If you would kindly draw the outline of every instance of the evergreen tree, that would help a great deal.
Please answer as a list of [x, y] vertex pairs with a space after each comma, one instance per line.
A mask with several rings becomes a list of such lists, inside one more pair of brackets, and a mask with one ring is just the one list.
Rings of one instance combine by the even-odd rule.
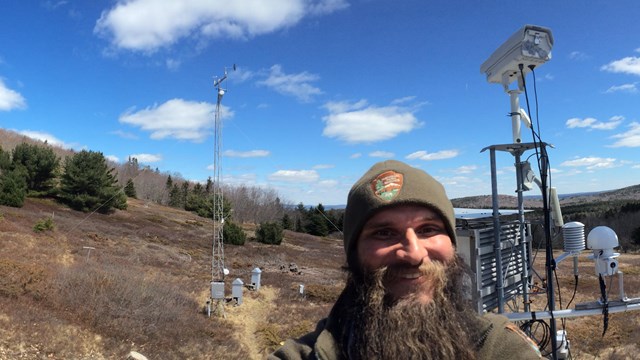
[[59, 195], [60, 200], [74, 209], [86, 212], [97, 210], [102, 213], [110, 213], [114, 208], [121, 209], [127, 209], [126, 196], [121, 187], [117, 185], [117, 181], [113, 173], [114, 169], [110, 169], [103, 154], [98, 152], [84, 150], [65, 159], [64, 172], [61, 179]]
[[11, 167], [11, 160], [10, 153], [3, 150], [1, 146], [0, 147], [0, 171], [5, 170], [9, 170]]
[[128, 179], [126, 184], [124, 188], [125, 195], [128, 197], [136, 199], [137, 197], [136, 191], [134, 183], [132, 179]]
[[291, 230], [293, 229], [293, 225], [290, 216], [286, 213], [285, 213], [282, 218], [281, 223], [282, 227], [287, 230]]
[[307, 221], [308, 216], [308, 212], [302, 202], [300, 202], [296, 207], [295, 227], [294, 231], [302, 233], [306, 232], [305, 227], [305, 225]]
[[303, 203], [301, 202], [297, 205], [296, 210], [300, 215], [304, 215], [308, 212], [307, 211]]
[[330, 233], [326, 222], [324, 218], [319, 212], [313, 212], [309, 214], [307, 221], [304, 225], [305, 234], [306, 233], [317, 236], [326, 236]]
[[261, 223], [259, 227], [256, 231], [256, 240], [262, 243], [269, 244], [280, 245], [283, 239], [283, 229], [281, 225], [275, 222], [268, 222], [264, 223]]
[[[177, 183], [172, 183], [172, 185], [169, 191], [169, 201], [168, 205], [172, 207], [179, 208], [184, 208], [184, 204], [182, 201], [181, 191]], [[169, 183], [168, 181], [167, 184]]]
[[297, 218], [295, 222], [295, 227], [294, 231], [297, 232], [302, 233], [304, 232], [304, 228], [302, 224], [302, 220], [301, 218]]
[[25, 199], [27, 190], [26, 175], [26, 171], [23, 167], [19, 167], [11, 170], [6, 170], [0, 169], [0, 205], [3, 205], [15, 207], [22, 207]]
[[238, 245], [244, 245], [246, 239], [246, 235], [241, 227], [230, 221], [226, 221], [223, 226], [223, 243], [227, 244]]
[[191, 192], [196, 195], [199, 196], [204, 196], [205, 194], [204, 188], [201, 183], [196, 183], [193, 188]]
[[189, 189], [189, 185], [190, 185], [188, 181], [184, 181], [181, 185], [181, 189], [180, 194], [181, 200], [180, 200], [184, 207], [186, 208], [187, 198], [190, 192]]
[[21, 165], [16, 168], [12, 166], [10, 154], [0, 147], [0, 205], [3, 205], [15, 207], [22, 207], [26, 196], [27, 187], [26, 178], [26, 171]]
[[171, 175], [168, 175], [165, 185], [165, 189], [169, 191], [173, 188], [173, 181]]
[[208, 177], [207, 182], [205, 188], [205, 190], [207, 194], [211, 194], [213, 190], [213, 182], [211, 178], [212, 177]]
[[34, 195], [52, 195], [54, 191], [56, 179], [60, 161], [51, 148], [36, 145], [32, 145], [25, 143], [21, 143], [14, 148], [12, 154], [12, 165], [14, 169], [20, 166], [24, 167], [28, 191]]

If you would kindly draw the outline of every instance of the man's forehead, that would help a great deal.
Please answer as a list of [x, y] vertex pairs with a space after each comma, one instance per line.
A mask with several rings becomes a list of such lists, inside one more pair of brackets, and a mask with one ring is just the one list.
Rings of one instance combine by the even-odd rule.
[[417, 204], [403, 204], [399, 205], [391, 206], [379, 210], [366, 222], [365, 227], [385, 223], [392, 223], [398, 220], [436, 220], [443, 221], [442, 216], [435, 210], [428, 206]]

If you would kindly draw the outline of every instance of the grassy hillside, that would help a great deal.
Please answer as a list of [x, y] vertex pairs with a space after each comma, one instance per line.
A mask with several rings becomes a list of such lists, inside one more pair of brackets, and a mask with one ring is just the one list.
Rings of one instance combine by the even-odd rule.
[[[225, 261], [231, 272], [227, 279], [227, 293], [231, 294], [230, 283], [237, 278], [249, 283], [251, 270], [257, 267], [262, 269], [262, 286], [259, 292], [245, 291], [242, 306], [225, 305], [225, 318], [206, 318], [203, 309], [208, 296], [211, 266], [212, 223], [190, 213], [138, 200], [129, 200], [128, 210], [109, 215], [80, 213], [60, 206], [48, 200], [28, 199], [23, 209], [0, 207], [0, 359], [123, 359], [133, 349], [153, 359], [261, 359], [287, 337], [298, 336], [313, 329], [316, 321], [327, 314], [343, 285], [343, 275], [340, 268], [344, 261], [342, 241], [287, 232], [281, 246], [271, 246], [249, 241], [243, 246], [225, 246]], [[568, 320], [567, 325], [574, 355], [579, 359], [620, 359], [639, 350], [636, 345], [640, 339], [640, 312], [611, 315], [608, 333], [602, 339], [602, 316]], [[572, 304], [597, 299], [598, 290], [592, 262], [585, 257], [580, 259], [581, 274], [579, 290]], [[640, 296], [640, 255], [623, 254], [620, 259], [629, 296]], [[558, 265], [558, 278], [562, 289], [561, 296], [565, 306], [573, 291], [572, 269], [568, 262]], [[35, 232], [34, 225], [47, 223], [48, 218], [54, 229]], [[533, 308], [544, 308], [544, 296], [533, 296]], [[254, 227], [245, 224], [246, 235], [253, 236]], [[544, 255], [539, 253], [536, 262], [540, 272]], [[305, 285], [305, 296], [298, 293], [300, 283]]]
[[[211, 279], [212, 223], [190, 213], [131, 199], [128, 210], [109, 215], [78, 213], [46, 200], [28, 199], [23, 209], [0, 207], [0, 359], [28, 358], [33, 359], [123, 358], [133, 349], [154, 359], [259, 359], [285, 337], [298, 335], [313, 329], [312, 321], [326, 313], [340, 286], [342, 255], [342, 246], [339, 241], [313, 238], [287, 233], [284, 244], [278, 247], [249, 242], [244, 246], [225, 246], [226, 264], [231, 270], [227, 283], [238, 277], [248, 284], [252, 268], [259, 267], [263, 270], [263, 288], [258, 292], [245, 292], [245, 304], [241, 307], [227, 306], [226, 319], [206, 317], [203, 312]], [[35, 232], [34, 225], [52, 217], [55, 229]], [[298, 284], [306, 284], [309, 291], [305, 300], [298, 296]], [[300, 269], [295, 273], [288, 271], [292, 262]]]

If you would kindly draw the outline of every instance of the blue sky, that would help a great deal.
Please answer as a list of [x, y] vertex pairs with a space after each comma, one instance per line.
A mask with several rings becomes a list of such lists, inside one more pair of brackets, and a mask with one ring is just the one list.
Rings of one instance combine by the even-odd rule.
[[[640, 22], [638, 1], [518, 1], [247, 0], [225, 1], [221, 0], [37, 1], [2, 1], [0, 29], [4, 39], [0, 48], [0, 127], [69, 148], [97, 150], [119, 163], [131, 156], [152, 167], [200, 182], [213, 175], [213, 122], [217, 94], [212, 82], [229, 70], [223, 104], [222, 169], [224, 183], [271, 187], [290, 203], [344, 204], [350, 186], [375, 162], [389, 158], [403, 160], [432, 174], [444, 184], [450, 197], [491, 194], [489, 154], [479, 152], [488, 145], [512, 143], [509, 98], [500, 84], [489, 84], [479, 66], [514, 32], [527, 23], [551, 28], [555, 42], [550, 61], [536, 69], [539, 126], [542, 140], [556, 147], [549, 150], [553, 184], [560, 194], [613, 189], [640, 183]], [[499, 190], [505, 194], [515, 194], [513, 156], [498, 152]], [[533, 102], [533, 77], [527, 76], [529, 99]], [[523, 129], [523, 142], [532, 141], [530, 131]]]

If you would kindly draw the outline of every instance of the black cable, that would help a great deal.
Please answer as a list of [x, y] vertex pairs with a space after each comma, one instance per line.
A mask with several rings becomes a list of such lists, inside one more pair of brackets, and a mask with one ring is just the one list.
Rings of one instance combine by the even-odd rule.
[[602, 311], [603, 317], [603, 329], [602, 336], [603, 338], [608, 328], [609, 317], [608, 308], [609, 303], [608, 302], [608, 298], [606, 289], [606, 285], [602, 276], [602, 274], [599, 274], [599, 282], [602, 299], [603, 305]]
[[[544, 349], [548, 346], [551, 340], [550, 328], [548, 324], [542, 320], [538, 319], [539, 320], [530, 320], [523, 323], [520, 327], [522, 331], [530, 335], [531, 338], [535, 341], [539, 348], [543, 356], [548, 356], [551, 352], [543, 353]], [[538, 334], [541, 330], [542, 334]]]
[[[537, 86], [536, 75], [534, 69], [535, 65], [530, 65], [530, 67], [534, 81], [533, 80], [534, 91], [534, 95], [536, 110], [536, 114], [535, 119], [536, 117], [537, 132], [538, 138], [541, 139], [541, 135], [539, 117], [539, 113], [538, 109], [539, 109], [538, 105]], [[533, 123], [532, 126], [533, 128]]]
[[568, 303], [566, 307], [568, 309], [570, 305], [574, 299], [577, 292], [578, 282], [578, 275], [574, 275], [575, 280], [574, 291], [573, 289], [573, 294], [570, 301]]
[[[531, 128], [541, 179], [541, 188], [543, 204], [544, 224], [546, 248], [546, 259], [545, 264], [547, 271], [547, 304], [551, 317], [549, 323], [551, 334], [555, 337], [556, 327], [556, 320], [554, 316], [555, 305], [554, 302], [553, 277], [556, 266], [553, 256], [553, 250], [551, 242], [551, 221], [549, 201], [547, 190], [547, 178], [549, 167], [548, 158], [545, 144], [541, 141], [539, 147], [536, 137], [536, 133], [532, 124]], [[531, 115], [530, 105], [524, 72], [524, 65], [520, 63], [519, 68], [527, 106], [527, 113]], [[551, 353], [553, 360], [557, 359], [557, 345], [555, 341], [551, 341], [552, 348]], [[539, 124], [539, 120], [536, 115], [535, 121]], [[534, 66], [528, 68], [533, 72]], [[537, 104], [537, 93], [536, 95], [536, 106]]]
[[[555, 279], [557, 288], [560, 289], [560, 286], [556, 270], [555, 268], [553, 272]], [[562, 303], [561, 294], [558, 290], [558, 298], [559, 308], [562, 309]]]

